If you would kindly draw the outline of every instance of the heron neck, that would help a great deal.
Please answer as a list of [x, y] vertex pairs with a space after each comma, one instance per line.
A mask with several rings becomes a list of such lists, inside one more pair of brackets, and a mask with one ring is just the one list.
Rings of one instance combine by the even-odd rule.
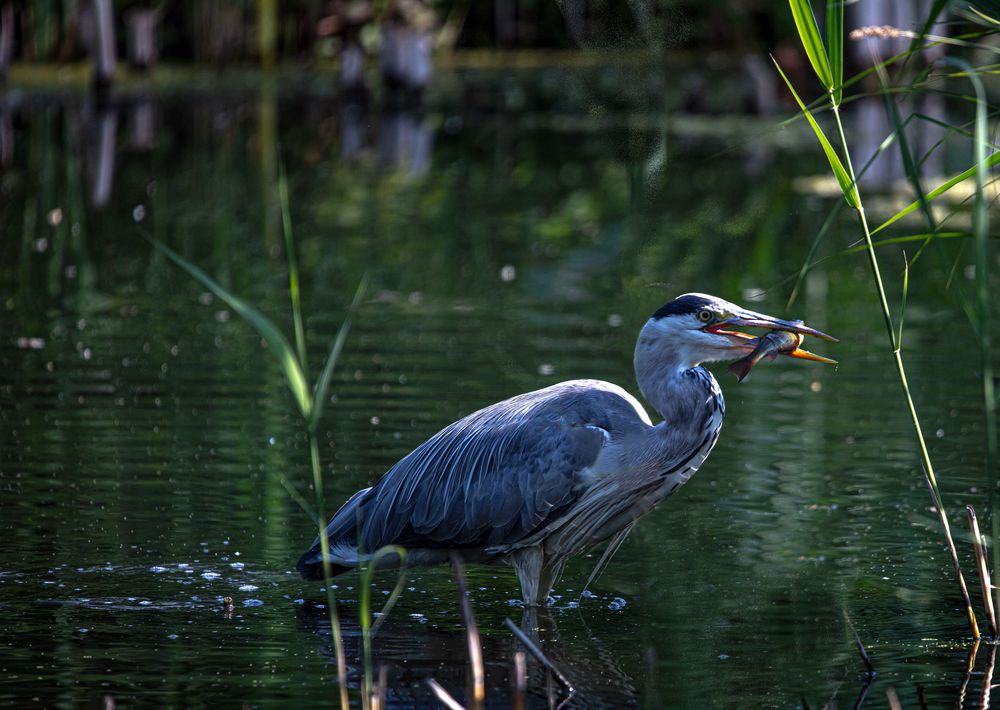
[[711, 416], [711, 404], [716, 397], [721, 398], [721, 393], [714, 377], [709, 371], [699, 366], [692, 366], [668, 350], [664, 352], [663, 343], [640, 337], [636, 347], [634, 362], [638, 384], [643, 396], [664, 420], [667, 428], [673, 431], [688, 428], [702, 428], [706, 416]]

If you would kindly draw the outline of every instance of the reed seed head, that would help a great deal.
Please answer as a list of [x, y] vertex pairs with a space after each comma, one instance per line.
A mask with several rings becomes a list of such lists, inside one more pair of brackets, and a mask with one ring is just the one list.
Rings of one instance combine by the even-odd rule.
[[900, 29], [889, 25], [881, 26], [869, 26], [856, 29], [850, 32], [849, 38], [856, 41], [868, 38], [885, 39], [904, 37], [910, 36], [912, 33]]

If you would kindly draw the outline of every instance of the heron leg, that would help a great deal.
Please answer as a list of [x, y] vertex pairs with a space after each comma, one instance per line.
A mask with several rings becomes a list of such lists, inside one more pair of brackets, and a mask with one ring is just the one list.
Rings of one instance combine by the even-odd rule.
[[547, 558], [541, 546], [533, 546], [520, 549], [513, 554], [511, 561], [517, 574], [521, 588], [523, 600], [526, 606], [546, 606], [549, 592], [562, 570], [563, 561]]

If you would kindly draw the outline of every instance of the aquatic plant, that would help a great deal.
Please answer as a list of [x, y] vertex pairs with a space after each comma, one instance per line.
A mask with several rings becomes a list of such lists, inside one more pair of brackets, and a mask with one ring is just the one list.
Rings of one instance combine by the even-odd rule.
[[[150, 240], [157, 249], [227, 304], [259, 333], [281, 366], [284, 377], [301, 415], [308, 437], [313, 486], [315, 497], [314, 506], [310, 506], [295, 486], [282, 476], [281, 482], [289, 494], [316, 523], [323, 557], [323, 573], [329, 619], [336, 658], [340, 706], [346, 709], [349, 705], [345, 652], [337, 610], [329, 552], [329, 542], [325, 533], [326, 519], [323, 492], [323, 477], [317, 434], [335, 368], [346, 342], [353, 316], [367, 288], [368, 274], [361, 278], [350, 307], [340, 327], [314, 385], [310, 386], [305, 332], [301, 306], [301, 288], [290, 214], [286, 175], [279, 166], [278, 183], [295, 343], [294, 348], [274, 322], [244, 300], [227, 290], [202, 270], [158, 240]], [[401, 571], [395, 587], [388, 599], [377, 622], [371, 623], [371, 579], [380, 559], [390, 555], [398, 559], [405, 558], [405, 550], [393, 545], [373, 552], [361, 572], [359, 603], [364, 652], [364, 687], [361, 699], [363, 708], [378, 707], [385, 690], [384, 671], [377, 684], [373, 682], [371, 647], [372, 638], [401, 594], [405, 578]]]
[[[977, 73], [965, 64], [963, 73], [976, 85], [976, 97], [966, 97], [975, 103], [977, 114], [973, 139], [976, 151], [976, 164], [930, 192], [924, 190], [906, 142], [905, 125], [899, 118], [886, 74], [887, 65], [909, 58], [932, 43], [967, 44], [964, 40], [928, 36], [926, 32], [942, 9], [944, 3], [936, 3], [921, 33], [905, 32], [891, 28], [855, 31], [851, 38], [906, 36], [913, 40], [907, 52], [880, 62], [873, 57], [873, 67], [846, 83], [843, 79], [844, 34], [843, 29], [844, 0], [830, 0], [827, 4], [826, 40], [825, 46], [808, 0], [788, 0], [800, 40], [816, 76], [826, 90], [826, 100], [836, 126], [839, 150], [833, 146], [815, 119], [811, 109], [802, 100], [776, 60], [775, 65], [820, 144], [848, 206], [855, 211], [864, 241], [862, 249], [867, 256], [897, 375], [918, 447], [920, 460], [942, 529], [973, 637], [979, 639], [980, 633], [961, 567], [935, 472], [908, 381], [903, 354], [902, 332], [911, 261], [904, 263], [902, 293], [897, 326], [894, 322], [875, 246], [891, 241], [873, 242], [873, 235], [919, 209], [928, 220], [929, 232], [912, 238], [926, 245], [942, 235], [928, 207], [930, 202], [966, 179], [976, 176], [976, 199], [973, 228], [977, 249], [977, 314], [971, 317], [982, 345], [984, 406], [988, 433], [987, 465], [991, 488], [995, 491], [996, 427], [988, 317], [989, 296], [987, 277], [987, 209], [984, 199], [985, 177], [989, 168], [1000, 160], [1000, 153], [986, 154], [985, 101]], [[894, 132], [882, 145], [897, 144], [917, 196], [916, 200], [873, 229], [869, 225], [840, 112], [845, 86], [873, 73], [878, 75]], [[994, 509], [993, 522], [997, 525], [998, 517]]]

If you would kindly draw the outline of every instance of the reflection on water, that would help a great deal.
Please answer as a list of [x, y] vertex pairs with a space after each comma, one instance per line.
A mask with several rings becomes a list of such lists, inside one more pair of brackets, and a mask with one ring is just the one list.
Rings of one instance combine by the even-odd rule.
[[[328, 700], [334, 676], [320, 590], [291, 573], [296, 554], [312, 539], [312, 523], [287, 496], [281, 478], [308, 487], [308, 447], [280, 373], [240, 318], [151, 250], [142, 235], [162, 238], [287, 328], [287, 295], [274, 174], [285, 163], [300, 254], [310, 362], [321, 363], [363, 270], [372, 272], [371, 298], [359, 309], [320, 433], [331, 505], [370, 482], [421, 441], [455, 418], [503, 397], [572, 377], [606, 378], [635, 391], [630, 357], [639, 326], [656, 306], [684, 290], [708, 291], [777, 314], [831, 203], [793, 192], [793, 180], [816, 169], [815, 155], [759, 123], [737, 148], [720, 123], [610, 107], [585, 115], [568, 109], [553, 121], [529, 110], [468, 110], [307, 100], [271, 88], [198, 102], [142, 101], [105, 107], [45, 103], [4, 106], [0, 131], [9, 166], [0, 181], [0, 342], [0, 527], [6, 546], [0, 569], [4, 704], [86, 704], [108, 695], [125, 702], [297, 704]], [[991, 649], [980, 649], [971, 676], [963, 622], [891, 372], [865, 273], [851, 258], [833, 258], [811, 273], [790, 313], [842, 338], [836, 369], [795, 362], [765, 363], [741, 386], [718, 370], [730, 411], [717, 450], [683, 491], [642, 521], [588, 595], [581, 588], [597, 557], [574, 560], [555, 589], [556, 603], [539, 637], [546, 651], [581, 689], [578, 706], [718, 706], [852, 705], [866, 678], [843, 619], [848, 612], [879, 671], [866, 701], [877, 706], [892, 686], [905, 707], [981, 702]], [[929, 267], [910, 287], [906, 338], [912, 379], [952, 513], [968, 502], [986, 511], [976, 354], [964, 346], [968, 326], [942, 313], [944, 274]], [[375, 661], [387, 664], [394, 703], [423, 705], [429, 676], [464, 696], [465, 644], [449, 573], [445, 568], [415, 571], [375, 644]], [[515, 645], [502, 620], [521, 616], [516, 578], [506, 567], [477, 567], [467, 577], [483, 638], [491, 704], [505, 706]], [[357, 679], [357, 575], [336, 580]], [[532, 663], [530, 697], [544, 707], [547, 681]], [[847, 223], [833, 229], [828, 255], [857, 238]], [[374, 583], [377, 600], [395, 583], [390, 574]]]

